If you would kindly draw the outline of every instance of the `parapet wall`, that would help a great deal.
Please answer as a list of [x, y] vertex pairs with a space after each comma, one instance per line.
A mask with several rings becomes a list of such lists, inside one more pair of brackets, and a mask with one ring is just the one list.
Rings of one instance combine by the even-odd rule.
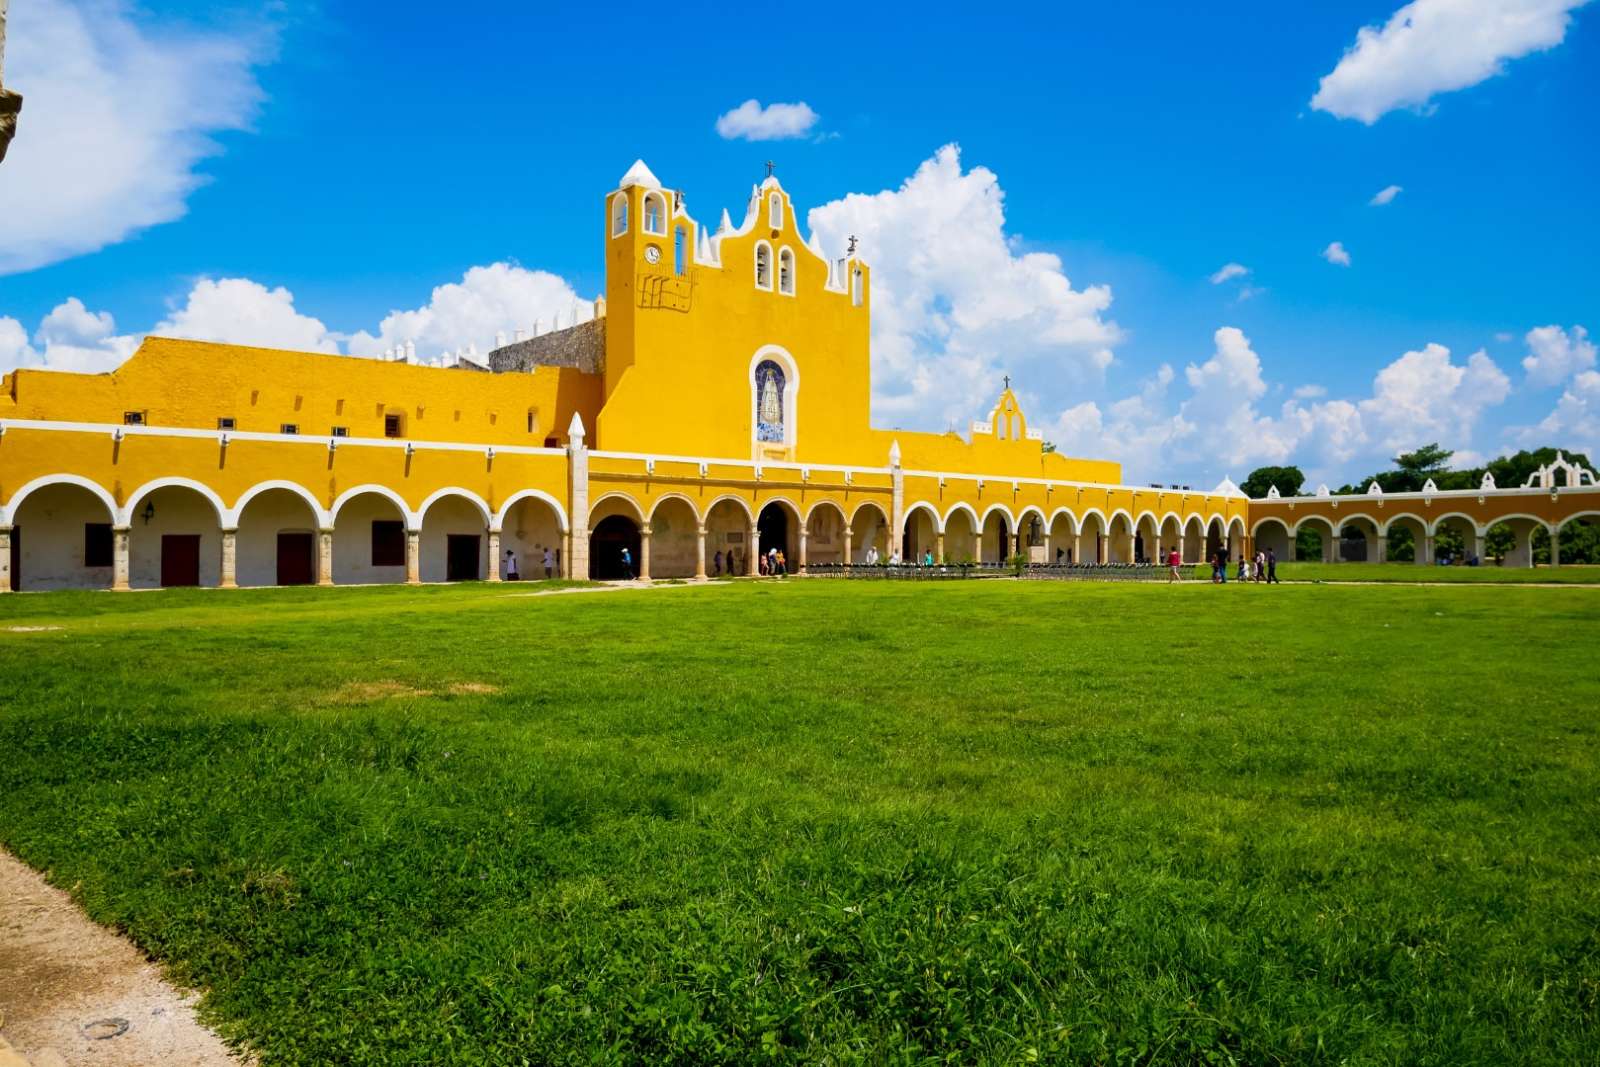
[[489, 368], [497, 373], [512, 372], [529, 372], [539, 366], [574, 368], [588, 374], [603, 375], [605, 362], [605, 318], [597, 318], [571, 327], [523, 340], [489, 352]]

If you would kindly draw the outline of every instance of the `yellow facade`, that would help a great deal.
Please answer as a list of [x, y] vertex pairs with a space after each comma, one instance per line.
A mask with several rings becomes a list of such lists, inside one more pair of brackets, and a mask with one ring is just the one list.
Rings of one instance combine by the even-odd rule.
[[0, 586], [254, 584], [502, 577], [515, 553], [522, 575], [540, 575], [547, 554], [563, 573], [610, 575], [625, 544], [646, 573], [686, 575], [749, 570], [754, 553], [779, 542], [791, 566], [867, 559], [1002, 560], [1019, 551], [1038, 561], [1129, 561], [1179, 547], [1187, 560], [1246, 546], [1257, 522], [1293, 502], [1249, 502], [1228, 482], [1209, 493], [1122, 485], [1118, 464], [1048, 453], [1009, 387], [967, 435], [875, 430], [870, 411], [871, 269], [853, 252], [830, 260], [802, 239], [796, 208], [775, 178], [753, 189], [743, 223], [705, 231], [641, 163], [599, 205], [607, 280], [598, 327], [534, 339], [529, 352], [597, 338], [602, 348], [578, 366], [536, 355], [531, 369], [492, 373], [151, 337], [118, 370], [101, 376], [21, 369], [0, 381]]

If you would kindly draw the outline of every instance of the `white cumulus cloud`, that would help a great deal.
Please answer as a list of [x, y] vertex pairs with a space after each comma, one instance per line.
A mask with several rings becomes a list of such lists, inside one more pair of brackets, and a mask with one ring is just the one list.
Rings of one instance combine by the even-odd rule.
[[1331, 264], [1348, 267], [1352, 262], [1351, 256], [1340, 241], [1333, 241], [1319, 254]]
[[257, 26], [234, 34], [153, 25], [120, 0], [27, 0], [10, 8], [7, 84], [26, 95], [16, 139], [0, 172], [0, 202], [5, 208], [0, 229], [0, 275], [29, 270], [115, 243], [142, 229], [183, 216], [188, 195], [205, 179], [195, 171], [199, 161], [219, 151], [213, 134], [247, 127], [262, 96], [250, 68], [271, 53], [272, 35]]
[[1208, 277], [1212, 285], [1218, 285], [1236, 277], [1241, 277], [1249, 274], [1249, 268], [1235, 262], [1229, 262]]
[[1521, 361], [1529, 384], [1538, 387], [1558, 384], [1577, 372], [1591, 369], [1596, 365], [1597, 346], [1588, 339], [1587, 330], [1582, 326], [1574, 326], [1569, 333], [1556, 324], [1531, 329], [1524, 337], [1530, 353]]
[[246, 278], [202, 279], [195, 284], [183, 305], [149, 331], [157, 335], [299, 351], [339, 352], [339, 339], [319, 320], [297, 312], [291, 292], [282, 286], [272, 289]]
[[897, 189], [848, 196], [810, 211], [809, 223], [827, 250], [842, 252], [850, 234], [858, 235], [863, 256], [872, 264], [872, 348], [875, 412], [908, 425], [939, 430], [964, 423], [990, 405], [1005, 372], [1024, 382], [1065, 383], [1099, 381], [1123, 332], [1106, 316], [1112, 297], [1109, 287], [1097, 284], [1075, 290], [1055, 254], [1023, 250], [1018, 237], [1007, 232], [1002, 188], [995, 173], [979, 165], [963, 171], [958, 145], [944, 146]]
[[821, 117], [804, 102], [790, 103], [774, 103], [763, 107], [757, 99], [752, 98], [718, 117], [715, 124], [717, 133], [725, 139], [741, 139], [749, 141], [764, 141], [800, 138], [806, 136]]
[[536, 324], [543, 330], [587, 320], [593, 317], [593, 301], [580, 298], [574, 289], [558, 275], [501, 262], [469, 269], [460, 281], [435, 287], [428, 304], [416, 309], [391, 311], [379, 324], [376, 335], [360, 330], [349, 339], [349, 351], [354, 355], [376, 356], [392, 346], [414, 341], [421, 356], [430, 356], [466, 345], [482, 345], [484, 356], [499, 331], [512, 335], [516, 329], [532, 330]]
[[1372, 206], [1382, 206], [1390, 204], [1404, 189], [1398, 185], [1392, 184], [1387, 186], [1374, 195], [1368, 203]]
[[1553, 446], [1587, 454], [1593, 460], [1600, 451], [1600, 371], [1584, 370], [1575, 375], [1548, 416], [1535, 425], [1512, 429], [1511, 437], [1525, 447]]
[[1573, 11], [1588, 0], [1415, 0], [1397, 10], [1382, 27], [1364, 26], [1332, 72], [1322, 78], [1310, 106], [1341, 118], [1353, 118], [1370, 125], [1390, 111], [1405, 108], [1421, 110], [1438, 94], [1470, 87], [1504, 71], [1506, 61], [1561, 44]]

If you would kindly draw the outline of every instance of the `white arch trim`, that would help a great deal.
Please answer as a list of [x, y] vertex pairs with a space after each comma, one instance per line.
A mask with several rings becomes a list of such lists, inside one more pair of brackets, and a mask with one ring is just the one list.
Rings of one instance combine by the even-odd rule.
[[1080, 521], [1074, 512], [1069, 508], [1063, 506], [1057, 508], [1050, 516], [1047, 529], [1053, 529], [1057, 520], [1063, 516], [1068, 519], [1073, 537], [1077, 536], [1081, 529]]
[[[880, 519], [886, 527], [890, 521], [887, 511], [874, 500], [864, 500], [850, 513], [849, 520], [850, 524], [853, 529], [862, 512], [869, 508], [877, 511]], [[936, 531], [942, 531], [942, 524], [936, 510], [929, 504], [919, 501], [907, 508], [906, 513], [907, 518], [914, 511], [919, 509], [927, 511], [931, 516]]]
[[1589, 510], [1576, 512], [1561, 519], [1557, 525], [1558, 529], [1564, 528], [1569, 523], [1586, 519], [1593, 520], [1600, 520], [1600, 510]]
[[1341, 527], [1359, 520], [1364, 520], [1371, 523], [1381, 537], [1385, 534], [1385, 524], [1375, 516], [1360, 512], [1341, 517], [1337, 521]]
[[[490, 523], [490, 530], [496, 532], [501, 530], [504, 521], [514, 506], [525, 499], [537, 499], [549, 505], [555, 512], [561, 532], [569, 532], [568, 517], [562, 504], [553, 496], [541, 490], [530, 488], [516, 491], [504, 501], [499, 511], [494, 514]], [[689, 504], [692, 512], [694, 508], [693, 502], [677, 494], [668, 494], [668, 496], [683, 500]]]
[[332, 518], [311, 492], [299, 484], [285, 480], [270, 480], [253, 486], [246, 490], [235, 503], [231, 511], [225, 513], [224, 526], [237, 526], [239, 519], [248, 503], [257, 496], [268, 491], [280, 489], [287, 491], [301, 498], [311, 508], [313, 516], [319, 528], [329, 528], [332, 524]]
[[1082, 526], [1087, 524], [1088, 519], [1092, 516], [1098, 521], [1097, 533], [1109, 534], [1109, 523], [1104, 513], [1099, 508], [1091, 507], [1086, 509], [1082, 517], [1078, 532], [1082, 533]]
[[724, 494], [711, 501], [706, 507], [704, 513], [705, 517], [708, 521], [714, 509], [723, 502], [731, 502], [737, 505], [745, 515], [748, 522], [753, 525], [755, 521], [755, 516], [748, 503], [741, 497], [731, 494]]
[[814, 502], [805, 514], [804, 524], [809, 528], [812, 516], [816, 514], [819, 508], [830, 508], [836, 511], [840, 518], [842, 523], [848, 523], [849, 518], [843, 506], [832, 500], [826, 499], [821, 499]]
[[997, 511], [1006, 517], [1008, 524], [1008, 533], [1014, 534], [1017, 528], [1017, 518], [1006, 505], [996, 502], [988, 506], [982, 514], [982, 519], [976, 530], [981, 534], [986, 527], [989, 517]]
[[1184, 527], [1184, 521], [1182, 516], [1175, 511], [1168, 511], [1159, 518], [1158, 523], [1158, 534], [1166, 528], [1169, 521], [1174, 521], [1177, 523], [1180, 537]]
[[1453, 518], [1464, 520], [1473, 531], [1475, 536], [1484, 536], [1487, 531], [1485, 527], [1481, 527], [1477, 521], [1471, 516], [1461, 512], [1449, 512], [1435, 518], [1427, 528], [1428, 535], [1432, 536], [1436, 534], [1444, 522]]
[[1245, 531], [1245, 524], [1243, 518], [1239, 516], [1234, 516], [1227, 521], [1226, 530], [1231, 538], [1236, 527], [1242, 536]]
[[469, 490], [460, 487], [450, 486], [437, 490], [424, 499], [416, 511], [417, 527], [419, 532], [428, 511], [434, 503], [448, 496], [454, 496], [464, 498], [475, 506], [480, 513], [487, 528], [494, 519], [490, 508], [484, 500]]
[[[1485, 526], [1484, 533], [1487, 534], [1488, 530], [1495, 525], [1516, 520], [1526, 520], [1543, 527], [1548, 531], [1551, 527], [1551, 522], [1538, 516], [1522, 513], [1513, 514], [1494, 518]], [[1568, 520], [1562, 519], [1563, 524]], [[1404, 516], [1414, 518], [1416, 516]]]
[[174, 487], [189, 489], [199, 494], [212, 504], [220, 526], [228, 528], [237, 526], [237, 507], [230, 511], [215, 491], [202, 483], [182, 477], [163, 477], [143, 484], [129, 496], [120, 521], [125, 525], [131, 525], [139, 503], [148, 495], [160, 489]]
[[1112, 509], [1107, 526], [1108, 532], [1112, 523], [1114, 523], [1119, 516], [1127, 522], [1130, 537], [1136, 533], [1135, 523], [1133, 518], [1127, 510], [1120, 508]]
[[642, 526], [646, 524], [648, 520], [639, 504], [631, 497], [624, 493], [613, 491], [604, 494], [590, 504], [588, 520], [588, 531], [592, 534], [596, 525], [595, 516], [606, 502], [614, 500], [622, 502], [626, 506], [626, 510], [636, 523]]
[[1281, 526], [1287, 535], [1292, 536], [1294, 531], [1286, 521], [1276, 516], [1268, 516], [1257, 520], [1250, 528], [1250, 537], [1253, 539], [1257, 537], [1261, 529], [1268, 524], [1275, 523]]
[[785, 507], [789, 513], [797, 522], [803, 522], [805, 514], [795, 502], [784, 496], [774, 496], [760, 502], [760, 506], [756, 511], [756, 521], [759, 521], [759, 514], [769, 506], [776, 503]]
[[1047, 524], [1047, 519], [1042, 509], [1035, 505], [1030, 504], [1023, 507], [1017, 514], [1017, 523], [1019, 527], [1023, 524], [1030, 512], [1036, 516], [1042, 525]]
[[57, 474], [39, 477], [25, 484], [14, 492], [5, 507], [0, 507], [0, 526], [10, 526], [20, 506], [28, 496], [39, 489], [56, 484], [72, 485], [87, 490], [104, 504], [113, 523], [122, 526], [128, 525], [126, 515], [117, 505], [111, 494], [99, 484], [79, 476], [68, 474]]
[[957, 512], [964, 512], [968, 517], [972, 525], [975, 534], [981, 534], [982, 526], [975, 510], [968, 504], [961, 502], [953, 505], [947, 512], [939, 525], [939, 532], [944, 533], [950, 520]]
[[344, 505], [357, 496], [370, 493], [383, 497], [393, 503], [399, 510], [408, 530], [414, 532], [420, 529], [420, 517], [411, 510], [409, 506], [399, 494], [385, 486], [369, 483], [350, 488], [339, 495], [329, 510], [330, 522], [336, 526], [339, 513]]

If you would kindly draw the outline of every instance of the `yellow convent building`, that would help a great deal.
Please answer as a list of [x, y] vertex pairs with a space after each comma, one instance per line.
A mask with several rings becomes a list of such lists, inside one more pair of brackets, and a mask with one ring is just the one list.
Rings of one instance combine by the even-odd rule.
[[[565, 576], [618, 577], [625, 546], [644, 577], [750, 573], [755, 553], [780, 546], [791, 568], [888, 559], [999, 562], [1019, 552], [1036, 561], [1134, 561], [1177, 546], [1189, 561], [1249, 544], [1251, 503], [1228, 481], [1209, 493], [1122, 485], [1118, 464], [1048, 453], [1008, 387], [967, 436], [878, 430], [870, 425], [870, 267], [853, 251], [833, 260], [801, 237], [795, 208], [775, 177], [754, 189], [742, 224], [708, 232], [639, 161], [600, 206], [607, 283], [592, 320], [495, 349], [487, 370], [270, 350], [153, 337], [109, 375], [19, 369], [0, 383], [0, 589], [442, 581], [543, 574], [546, 557]], [[1316, 499], [1269, 502], [1285, 532], [1329, 510]]]

